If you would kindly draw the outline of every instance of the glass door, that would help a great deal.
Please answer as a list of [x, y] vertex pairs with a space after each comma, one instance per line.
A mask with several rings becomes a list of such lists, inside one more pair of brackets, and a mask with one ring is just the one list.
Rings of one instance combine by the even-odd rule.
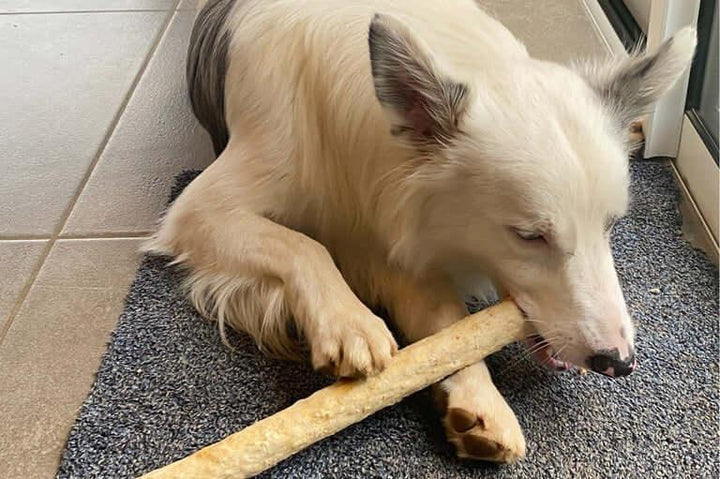
[[686, 114], [711, 154], [716, 165], [718, 164], [718, 117], [719, 113], [718, 98], [718, 61], [720, 53], [718, 49], [718, 25], [716, 0], [705, 0], [700, 3], [698, 18], [698, 47], [696, 56], [690, 76], [686, 109]]

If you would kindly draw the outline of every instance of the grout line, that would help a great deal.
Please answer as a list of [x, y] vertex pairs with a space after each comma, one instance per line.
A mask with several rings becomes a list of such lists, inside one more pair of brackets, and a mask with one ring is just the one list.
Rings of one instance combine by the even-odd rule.
[[0, 326], [0, 345], [1, 347], [4, 339], [27, 296], [38, 275], [41, 268], [49, 254], [54, 242], [51, 240], [48, 241], [39, 258], [33, 267], [29, 276], [24, 285], [4, 323]]
[[134, 79], [122, 103], [111, 122], [101, 143], [98, 148], [94, 157], [70, 202], [64, 211], [58, 225], [39, 258], [7, 318], [0, 328], [0, 346], [1, 346], [20, 309], [37, 277], [51, 250], [67, 223], [77, 201], [87, 185], [92, 173], [107, 145], [137, 86], [145, 72], [159, 45], [166, 34], [171, 21], [177, 13], [176, 8], [181, 0], [175, 0], [173, 8], [167, 11], [167, 17], [144, 61]]
[[70, 10], [64, 11], [60, 10], [36, 11], [14, 11], [0, 12], [0, 16], [21, 15], [49, 15], [72, 14], [93, 14], [116, 13], [134, 13], [161, 12], [176, 11], [172, 8], [165, 9], [160, 8], [156, 9], [119, 9], [97, 10]]
[[0, 235], [0, 242], [11, 241], [31, 241], [46, 240], [50, 240], [52, 236], [48, 234], [42, 235], [43, 234], [36, 235], [30, 234], [24, 235]]
[[56, 239], [61, 241], [68, 240], [81, 240], [104, 239], [129, 239], [150, 237], [154, 232], [149, 230], [147, 231], [108, 232], [84, 234], [83, 233], [75, 234], [61, 235]]
[[112, 231], [93, 233], [61, 234], [54, 238], [50, 235], [20, 235], [4, 236], [0, 235], [0, 243], [13, 242], [23, 242], [57, 240], [81, 240], [104, 239], [119, 239], [142, 238], [151, 236], [154, 232], [153, 230], [137, 230], [133, 231]]

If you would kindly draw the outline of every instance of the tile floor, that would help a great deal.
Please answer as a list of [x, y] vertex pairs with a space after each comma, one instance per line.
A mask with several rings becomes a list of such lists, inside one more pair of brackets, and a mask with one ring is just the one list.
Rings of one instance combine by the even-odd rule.
[[[194, 0], [0, 0], [0, 105], [0, 265], [0, 478], [53, 476], [70, 426], [92, 383], [93, 377], [139, 260], [138, 246], [163, 208], [173, 176], [185, 168], [202, 168], [213, 159], [209, 139], [192, 118], [184, 93], [184, 53], [193, 18]], [[535, 56], [561, 61], [583, 56], [607, 53], [580, 0], [549, 0], [539, 10], [531, 0], [491, 0], [481, 2], [522, 39]]]

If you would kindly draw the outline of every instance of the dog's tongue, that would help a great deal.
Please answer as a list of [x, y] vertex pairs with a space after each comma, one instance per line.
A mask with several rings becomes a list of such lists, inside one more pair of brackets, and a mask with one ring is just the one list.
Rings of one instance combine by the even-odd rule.
[[565, 371], [571, 369], [570, 364], [560, 360], [555, 357], [551, 346], [539, 335], [534, 335], [524, 339], [525, 346], [530, 350], [537, 361], [548, 368], [558, 371]]

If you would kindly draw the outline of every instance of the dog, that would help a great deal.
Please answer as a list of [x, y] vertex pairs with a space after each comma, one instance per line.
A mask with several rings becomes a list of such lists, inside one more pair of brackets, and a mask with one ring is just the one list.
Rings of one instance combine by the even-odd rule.
[[[482, 11], [473, 0], [211, 0], [200, 4], [188, 51], [187, 78], [193, 111], [212, 138], [217, 158], [170, 206], [147, 248], [152, 253], [170, 256], [187, 271], [187, 296], [201, 313], [217, 320], [224, 340], [226, 325], [252, 336], [263, 353], [288, 358], [309, 357], [314, 368], [340, 376], [372, 375], [383, 369], [399, 347], [387, 324], [372, 311], [384, 310], [404, 342], [415, 342], [466, 316], [465, 296], [511, 296], [538, 333], [528, 340], [536, 358], [553, 368], [584, 367], [615, 378], [635, 370], [634, 329], [614, 267], [609, 240], [611, 227], [629, 208], [628, 127], [675, 83], [691, 62], [695, 46], [695, 30], [683, 29], [653, 52], [620, 60], [566, 66], [534, 59], [504, 26]], [[460, 457], [511, 463], [525, 456], [525, 441], [516, 417], [494, 385], [484, 361], [453, 374], [436, 386], [446, 433]]]

